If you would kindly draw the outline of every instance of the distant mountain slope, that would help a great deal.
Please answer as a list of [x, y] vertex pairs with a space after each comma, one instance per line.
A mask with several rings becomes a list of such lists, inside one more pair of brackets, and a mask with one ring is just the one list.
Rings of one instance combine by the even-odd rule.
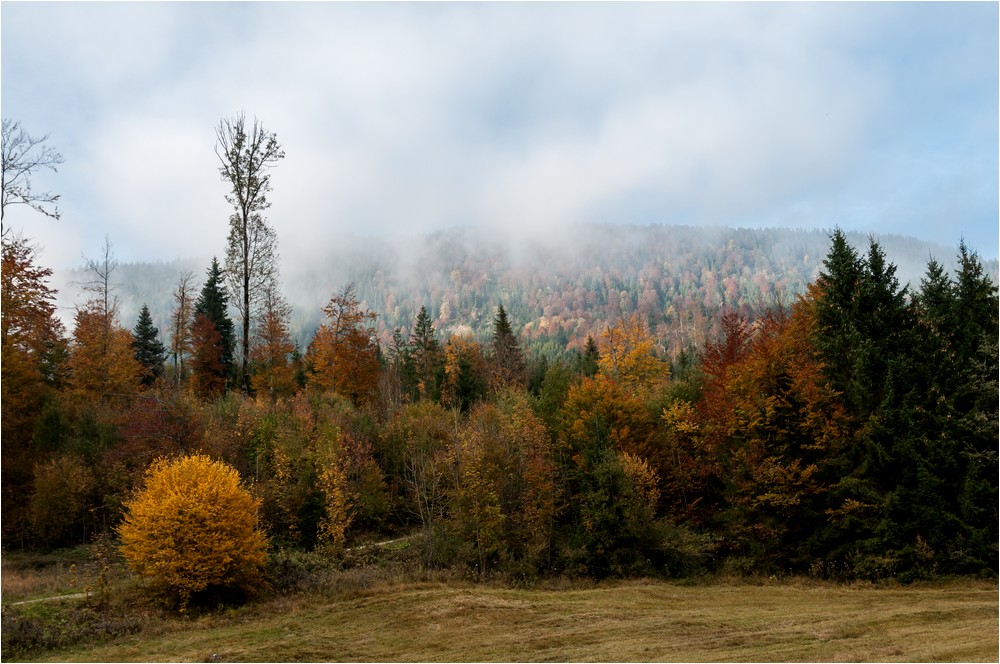
[[[589, 225], [574, 227], [572, 233], [543, 240], [515, 240], [468, 229], [453, 229], [419, 237], [384, 239], [345, 237], [328, 248], [324, 261], [283, 260], [282, 288], [294, 310], [292, 326], [303, 348], [322, 319], [321, 309], [347, 282], [354, 282], [359, 296], [378, 316], [378, 332], [384, 344], [397, 326], [407, 335], [420, 306], [426, 306], [442, 336], [462, 329], [488, 338], [495, 306], [502, 302], [525, 343], [534, 350], [556, 355], [602, 332], [607, 322], [637, 310], [646, 316], [665, 350], [674, 353], [689, 343], [699, 345], [711, 334], [720, 308], [737, 308], [748, 312], [767, 302], [792, 300], [817, 276], [829, 246], [829, 232], [780, 229], [738, 229], [711, 227]], [[164, 263], [122, 264], [117, 274], [123, 324], [131, 328], [142, 304], [147, 303], [157, 324], [164, 330], [173, 307], [171, 294], [182, 271], [193, 270], [199, 288], [209, 259], [188, 259]], [[945, 247], [902, 236], [877, 236], [902, 283], [919, 284], [930, 255], [953, 270], [958, 247]], [[867, 247], [867, 236], [851, 233], [847, 237], [863, 253]], [[997, 260], [985, 265], [996, 281]], [[71, 279], [85, 281], [85, 275], [74, 270]]]

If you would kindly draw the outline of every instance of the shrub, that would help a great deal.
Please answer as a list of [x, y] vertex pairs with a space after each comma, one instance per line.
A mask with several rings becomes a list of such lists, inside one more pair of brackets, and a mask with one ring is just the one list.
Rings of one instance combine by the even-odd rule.
[[177, 599], [183, 610], [193, 595], [207, 591], [250, 590], [261, 578], [266, 559], [267, 541], [258, 524], [259, 501], [240, 485], [239, 475], [232, 467], [203, 455], [191, 455], [172, 460], [158, 459], [147, 469], [143, 487], [126, 505], [126, 517], [118, 529], [122, 551], [130, 568], [144, 577], [151, 577], [155, 585]]
[[93, 474], [80, 457], [75, 455], [61, 457], [35, 465], [35, 490], [31, 500], [31, 518], [35, 535], [40, 542], [46, 545], [78, 543], [83, 537], [88, 501], [95, 485]]

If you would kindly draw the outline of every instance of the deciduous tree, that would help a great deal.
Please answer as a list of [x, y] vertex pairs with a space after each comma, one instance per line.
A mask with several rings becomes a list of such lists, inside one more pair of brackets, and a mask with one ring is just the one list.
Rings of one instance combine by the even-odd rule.
[[178, 385], [182, 384], [186, 378], [184, 363], [192, 351], [192, 331], [195, 299], [192, 281], [194, 276], [192, 272], [186, 271], [181, 276], [173, 293], [175, 307], [171, 319], [171, 328], [170, 355], [173, 359], [174, 382]]
[[69, 390], [78, 404], [87, 407], [108, 403], [122, 404], [136, 396], [143, 369], [135, 357], [132, 334], [119, 325], [116, 309], [106, 313], [100, 300], [92, 300], [77, 310], [68, 364], [69, 372]]
[[28, 134], [21, 126], [20, 122], [5, 118], [2, 121], [2, 145], [0, 145], [0, 157], [2, 157], [2, 173], [0, 177], [2, 184], [2, 201], [0, 201], [0, 222], [9, 205], [23, 204], [51, 218], [60, 219], [60, 213], [56, 204], [61, 196], [48, 192], [37, 192], [32, 189], [31, 176], [40, 169], [51, 169], [54, 173], [64, 160], [61, 154], [45, 144], [49, 136], [35, 137]]
[[55, 291], [49, 284], [52, 271], [37, 264], [37, 250], [23, 236], [9, 235], [3, 238], [0, 295], [0, 358], [2, 377], [0, 381], [0, 430], [2, 434], [0, 473], [2, 488], [2, 524], [5, 541], [25, 543], [29, 523], [28, 501], [35, 463], [39, 461], [34, 432], [48, 409], [58, 417], [59, 409], [54, 401], [57, 388], [64, 382], [66, 345], [64, 326], [56, 316]]
[[651, 386], [657, 383], [665, 382], [669, 376], [669, 365], [656, 357], [654, 340], [647, 326], [638, 313], [633, 313], [627, 318], [619, 320], [616, 324], [608, 326], [602, 336], [601, 353], [598, 363], [601, 370], [618, 380], [631, 389]]
[[443, 405], [457, 407], [463, 412], [467, 412], [472, 405], [486, 396], [488, 384], [488, 368], [480, 346], [471, 336], [453, 335], [444, 347], [444, 371], [445, 375], [441, 399]]
[[252, 385], [255, 392], [268, 394], [272, 398], [291, 395], [296, 390], [295, 370], [290, 361], [295, 348], [290, 336], [288, 321], [292, 309], [278, 291], [274, 283], [268, 287], [265, 297], [263, 314], [259, 323], [254, 344], [251, 349], [251, 359], [253, 368]]
[[323, 389], [331, 390], [349, 398], [356, 404], [370, 399], [374, 396], [378, 381], [379, 367], [378, 348], [374, 333], [375, 313], [363, 309], [354, 292], [354, 284], [348, 284], [340, 294], [334, 296], [324, 310], [327, 319], [318, 329], [309, 347], [307, 354], [312, 370], [312, 380]]
[[184, 609], [194, 594], [211, 589], [235, 588], [250, 591], [261, 579], [266, 556], [267, 540], [258, 523], [259, 502], [241, 484], [239, 475], [232, 467], [203, 455], [192, 455], [171, 460], [161, 459], [153, 463], [147, 471], [142, 488], [125, 506], [125, 519], [117, 529], [123, 554], [133, 571], [152, 580], [156, 586], [173, 595]]
[[271, 192], [270, 171], [284, 156], [275, 134], [266, 130], [257, 119], [249, 127], [243, 112], [233, 117], [222, 119], [216, 129], [217, 141], [215, 150], [221, 164], [220, 175], [231, 188], [225, 199], [235, 208], [230, 220], [226, 259], [226, 274], [234, 299], [234, 305], [239, 313], [241, 326], [240, 347], [241, 352], [240, 385], [247, 392], [250, 388], [249, 358], [251, 321], [258, 313], [268, 286], [277, 276], [276, 234], [262, 214], [271, 205], [266, 196]]

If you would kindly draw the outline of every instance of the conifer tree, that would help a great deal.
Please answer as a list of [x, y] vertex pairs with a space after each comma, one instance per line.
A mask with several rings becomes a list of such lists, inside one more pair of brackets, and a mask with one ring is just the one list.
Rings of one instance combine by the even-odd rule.
[[584, 351], [578, 356], [577, 363], [577, 371], [585, 377], [593, 377], [598, 371], [600, 355], [598, 345], [592, 336], [588, 335]]
[[522, 352], [514, 335], [505, 309], [501, 303], [498, 307], [494, 322], [494, 329], [491, 344], [491, 358], [492, 362], [491, 389], [497, 391], [508, 385], [523, 385], [526, 379], [524, 358]]
[[135, 358], [144, 368], [139, 382], [145, 386], [151, 385], [164, 374], [164, 361], [166, 350], [159, 338], [159, 331], [153, 324], [148, 307], [144, 302], [137, 323], [133, 331], [133, 346]]
[[824, 269], [820, 273], [815, 285], [820, 294], [817, 300], [817, 332], [814, 342], [826, 365], [826, 372], [834, 387], [857, 403], [857, 399], [849, 391], [851, 382], [855, 373], [853, 363], [853, 351], [858, 342], [858, 334], [855, 326], [856, 298], [862, 274], [862, 262], [856, 251], [847, 241], [846, 237], [840, 229], [836, 229], [831, 237], [831, 247], [824, 262]]
[[414, 384], [410, 386], [412, 396], [415, 400], [427, 398], [436, 401], [440, 399], [440, 388], [444, 370], [444, 360], [442, 351], [429, 315], [425, 307], [421, 306], [416, 319], [413, 331], [410, 335], [408, 356], [412, 369], [406, 373], [412, 373]]
[[211, 385], [213, 389], [200, 391], [216, 392], [221, 391], [231, 378], [233, 370], [233, 351], [235, 344], [233, 323], [228, 314], [228, 298], [223, 281], [223, 273], [217, 261], [214, 257], [207, 273], [208, 277], [195, 304], [194, 311], [195, 322], [192, 333], [193, 356], [191, 364], [194, 372], [202, 374], [195, 379], [203, 387]]

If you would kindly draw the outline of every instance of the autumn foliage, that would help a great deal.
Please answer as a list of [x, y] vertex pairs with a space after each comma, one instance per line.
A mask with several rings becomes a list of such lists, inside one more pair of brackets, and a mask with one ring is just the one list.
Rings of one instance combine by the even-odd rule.
[[149, 467], [140, 490], [125, 506], [125, 519], [118, 529], [124, 555], [131, 569], [175, 597], [183, 607], [198, 593], [211, 589], [235, 589], [250, 590], [259, 581], [266, 558], [267, 540], [258, 523], [259, 502], [242, 486], [237, 472], [225, 463], [197, 454], [172, 460], [160, 458]]
[[364, 309], [354, 293], [353, 286], [349, 285], [339, 294], [333, 297], [323, 310], [327, 318], [317, 331], [308, 351], [308, 358], [311, 364], [314, 382], [324, 389], [331, 390], [349, 398], [356, 404], [371, 399], [378, 380], [378, 348], [374, 336], [374, 326], [375, 314]]
[[[388, 348], [378, 346], [376, 317], [350, 285], [329, 300], [303, 359], [293, 341], [294, 315], [273, 283], [254, 327], [250, 387], [233, 381], [232, 325], [217, 263], [192, 310], [189, 300], [194, 287], [183, 278], [173, 323], [174, 379], [143, 385], [129, 337], [108, 299], [81, 305], [69, 340], [55, 318], [54, 296], [31, 248], [18, 238], [5, 239], [3, 283], [3, 524], [5, 541], [33, 547], [78, 544], [113, 529], [121, 535], [128, 562], [183, 604], [216, 588], [248, 588], [260, 578], [267, 543], [349, 561], [361, 542], [409, 536], [423, 566], [457, 567], [470, 577], [527, 580], [550, 574], [573, 576], [686, 575], [716, 570], [759, 574], [804, 573], [828, 578], [911, 579], [938, 574], [991, 574], [997, 563], [997, 287], [963, 244], [954, 278], [932, 261], [919, 288], [900, 286], [877, 242], [861, 255], [836, 232], [822, 274], [801, 295], [789, 300], [717, 311], [713, 337], [693, 339], [682, 353], [652, 323], [650, 299], [630, 303], [624, 290], [606, 302], [612, 324], [588, 339], [551, 339], [552, 356], [522, 350], [527, 327], [498, 305], [491, 339], [456, 321], [450, 308], [421, 308], [409, 329], [396, 328]], [[135, 326], [155, 332], [157, 320]]]

